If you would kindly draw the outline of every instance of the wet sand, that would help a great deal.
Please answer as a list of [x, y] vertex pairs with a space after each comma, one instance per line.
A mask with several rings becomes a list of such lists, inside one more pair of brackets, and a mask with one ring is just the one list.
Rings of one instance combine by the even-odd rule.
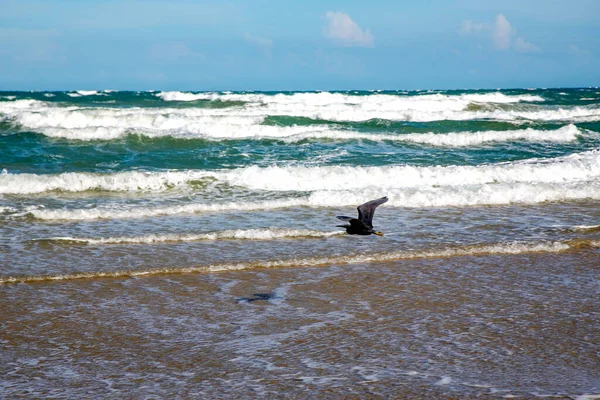
[[444, 257], [357, 264], [160, 275], [146, 277], [81, 279], [72, 281], [0, 284], [0, 397], [5, 398], [348, 398], [465, 398], [541, 397], [570, 398], [600, 393], [600, 249], [582, 248], [555, 253], [535, 253]]

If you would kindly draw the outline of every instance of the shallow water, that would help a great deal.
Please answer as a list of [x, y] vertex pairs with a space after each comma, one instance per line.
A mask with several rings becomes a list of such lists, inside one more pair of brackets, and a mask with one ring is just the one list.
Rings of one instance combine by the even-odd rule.
[[112, 278], [10, 285], [2, 286], [3, 321], [2, 392], [9, 396], [103, 397], [126, 394], [141, 397], [199, 396], [204, 398], [241, 397], [411, 397], [540, 396], [575, 397], [600, 390], [598, 341], [599, 311], [598, 249], [581, 249], [574, 251], [430, 258], [314, 267], [262, 268], [234, 272], [173, 274], [123, 279]]

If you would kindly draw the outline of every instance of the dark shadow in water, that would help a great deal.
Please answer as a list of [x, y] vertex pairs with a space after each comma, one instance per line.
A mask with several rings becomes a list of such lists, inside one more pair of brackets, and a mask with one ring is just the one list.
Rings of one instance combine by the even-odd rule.
[[250, 303], [256, 301], [267, 301], [275, 298], [277, 297], [273, 294], [269, 293], [256, 293], [249, 297], [244, 297], [236, 299], [239, 302], [245, 302]]

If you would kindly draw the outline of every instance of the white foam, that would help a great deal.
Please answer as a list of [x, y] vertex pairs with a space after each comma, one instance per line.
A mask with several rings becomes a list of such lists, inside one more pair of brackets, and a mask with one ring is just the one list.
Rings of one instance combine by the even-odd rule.
[[199, 99], [241, 101], [248, 103], [244, 106], [235, 109], [247, 116], [282, 115], [297, 116], [336, 121], [364, 121], [376, 118], [389, 120], [412, 121], [491, 119], [515, 121], [523, 119], [549, 121], [600, 121], [600, 108], [585, 106], [557, 108], [530, 108], [500, 109], [494, 108], [472, 111], [467, 108], [473, 103], [482, 104], [507, 104], [525, 102], [544, 102], [543, 97], [528, 94], [518, 95], [509, 95], [499, 92], [450, 95], [444, 94], [428, 94], [413, 96], [407, 96], [376, 93], [363, 96], [325, 92], [313, 93], [275, 94], [277, 95], [235, 93], [231, 94], [205, 93], [163, 92], [156, 95], [166, 100], [190, 101]]
[[52, 191], [80, 192], [94, 190], [117, 191], [157, 191], [166, 190], [172, 187], [187, 184], [191, 181], [200, 179], [206, 176], [205, 172], [199, 171], [169, 172], [145, 172], [131, 171], [112, 174], [75, 173], [66, 173], [55, 175], [23, 174], [0, 174], [0, 194], [28, 194]]
[[600, 184], [591, 185], [584, 183], [567, 187], [556, 185], [532, 185], [524, 184], [475, 187], [462, 190], [451, 188], [427, 188], [408, 190], [397, 189], [384, 191], [376, 188], [356, 191], [317, 191], [305, 197], [288, 199], [257, 201], [239, 201], [204, 204], [200, 203], [177, 206], [164, 206], [119, 208], [101, 207], [89, 209], [61, 209], [35, 208], [15, 214], [13, 216], [29, 215], [41, 220], [59, 220], [70, 221], [104, 219], [120, 219], [143, 218], [170, 215], [223, 212], [242, 212], [297, 207], [354, 207], [365, 199], [385, 195], [390, 199], [385, 206], [414, 208], [520, 204], [533, 204], [551, 201], [568, 201], [586, 199], [600, 200]]
[[406, 142], [431, 145], [431, 146], [458, 147], [475, 146], [491, 142], [500, 142], [522, 140], [530, 141], [569, 142], [577, 139], [582, 133], [575, 125], [571, 124], [552, 131], [542, 130], [537, 130], [529, 128], [522, 130], [466, 132], [454, 132], [441, 134], [437, 133], [391, 134], [372, 134], [349, 131], [331, 130], [315, 130], [304, 133], [299, 133], [288, 136], [280, 136], [286, 141], [298, 141], [308, 139], [360, 140]]
[[457, 94], [459, 95], [435, 94], [430, 94], [414, 96], [409, 96], [394, 94], [381, 94], [379, 90], [374, 94], [366, 96], [357, 96], [346, 93], [318, 92], [284, 94], [280, 93], [273, 95], [249, 93], [215, 92], [202, 92], [198, 93], [171, 91], [157, 93], [156, 96], [166, 101], [222, 100], [264, 103], [295, 104], [299, 103], [314, 104], [334, 104], [338, 103], [353, 104], [362, 104], [371, 102], [398, 101], [426, 102], [437, 101], [459, 100], [463, 102], [494, 103], [543, 102], [544, 98], [540, 96], [527, 94], [515, 95], [509, 95], [499, 92]]
[[[295, 126], [291, 127], [259, 126], [267, 116], [293, 116], [334, 121], [364, 121], [376, 118], [407, 121], [464, 120], [485, 118], [511, 121], [532, 120], [552, 120], [574, 122], [600, 120], [600, 108], [588, 106], [566, 108], [526, 110], [516, 109], [494, 109], [486, 111], [470, 111], [465, 108], [470, 104], [469, 95], [456, 96], [432, 95], [402, 97], [386, 95], [351, 96], [334, 93], [308, 94], [297, 93], [293, 95], [232, 94], [227, 96], [247, 96], [256, 100], [243, 106], [223, 108], [132, 108], [66, 107], [50, 103], [31, 100], [18, 100], [10, 102], [0, 102], [0, 118], [13, 122], [27, 129], [50, 136], [84, 140], [97, 139], [114, 139], [132, 132], [152, 136], [166, 136], [219, 138], [270, 137], [288, 137], [300, 134], [342, 137], [346, 135], [361, 135], [357, 132], [338, 131], [334, 129], [329, 133], [323, 133], [323, 126]], [[489, 133], [479, 132], [480, 139], [467, 139], [477, 141], [493, 141]], [[514, 137], [535, 136], [535, 132], [512, 131]], [[404, 140], [436, 142], [438, 138], [413, 137]], [[386, 140], [397, 140], [396, 135], [390, 135]], [[456, 137], [447, 140], [457, 141]], [[501, 133], [494, 136], [502, 137]]]
[[328, 166], [318, 167], [296, 166], [248, 167], [230, 170], [196, 170], [153, 172], [142, 172], [134, 171], [109, 174], [79, 173], [65, 173], [57, 175], [19, 174], [4, 173], [0, 175], [0, 193], [23, 194], [59, 190], [75, 192], [93, 190], [126, 191], [153, 190], [163, 190], [208, 177], [227, 182], [231, 185], [261, 190], [278, 191], [308, 191], [327, 190], [417, 188], [427, 187], [448, 186], [458, 189], [472, 185], [511, 183], [560, 183], [595, 182], [600, 176], [600, 151], [590, 151], [553, 159], [535, 160], [474, 166], [437, 166], [427, 167], [405, 166], [362, 167], [351, 166]]
[[[82, 96], [89, 96], [102, 94], [95, 90], [77, 90], [76, 93], [77, 95]], [[79, 97], [72, 93], [66, 93], [70, 96], [75, 97]]]
[[186, 92], [170, 91], [165, 92], [161, 92], [156, 94], [156, 96], [161, 98], [165, 101], [187, 101], [206, 100], [210, 100], [217, 99], [219, 95], [215, 93], [197, 93], [197, 94]]
[[441, 379], [434, 384], [438, 386], [446, 385], [450, 384], [452, 382], [452, 378], [448, 377], [442, 377], [442, 379]]
[[343, 231], [334, 231], [328, 232], [305, 229], [269, 228], [262, 229], [251, 229], [245, 230], [241, 229], [220, 231], [200, 234], [163, 234], [165, 235], [153, 234], [144, 236], [128, 237], [90, 238], [60, 237], [42, 239], [46, 241], [65, 242], [70, 242], [86, 244], [143, 244], [173, 242], [184, 242], [208, 240], [268, 240], [290, 238], [321, 238], [335, 236], [343, 234]]
[[233, 202], [204, 204], [200, 203], [175, 206], [162, 206], [146, 207], [124, 208], [106, 208], [102, 207], [91, 209], [55, 209], [39, 208], [29, 209], [24, 213], [41, 220], [57, 220], [70, 221], [104, 219], [118, 219], [141, 218], [171, 215], [203, 213], [225, 212], [230, 211], [235, 212], [246, 211], [265, 210], [294, 207], [310, 206], [310, 200], [303, 198], [296, 198], [294, 199], [271, 200], [265, 201], [243, 201]]
[[171, 129], [141, 127], [131, 128], [124, 126], [54, 127], [40, 127], [34, 128], [50, 137], [83, 140], [110, 140], [120, 138], [133, 133], [153, 138], [166, 136], [184, 139], [229, 140], [256, 140], [273, 139], [294, 142], [310, 139], [391, 141], [424, 144], [434, 146], [456, 147], [475, 146], [492, 142], [514, 141], [518, 140], [548, 142], [569, 142], [577, 139], [583, 133], [574, 125], [568, 125], [556, 130], [539, 130], [531, 129], [502, 131], [460, 132], [443, 133], [381, 134], [363, 133], [349, 130], [333, 129], [325, 125], [291, 126], [286, 127], [256, 124], [262, 119], [247, 118], [243, 121], [223, 117], [218, 121], [207, 121], [203, 123], [191, 123]]
[[329, 137], [334, 138], [343, 137], [344, 132], [330, 129], [323, 125], [278, 127], [280, 126], [259, 125], [251, 118], [246, 119], [247, 126], [232, 118], [222, 118], [221, 121], [207, 121], [203, 123], [193, 123], [173, 129], [160, 129], [116, 127], [92, 127], [74, 128], [48, 127], [40, 129], [46, 136], [61, 138], [83, 140], [108, 140], [121, 138], [129, 134], [139, 134], [150, 138], [165, 137], [171, 137], [185, 139], [225, 140], [272, 139], [280, 139], [292, 141], [298, 141], [307, 138]]
[[51, 136], [82, 140], [101, 139], [107, 140], [121, 137], [128, 133], [142, 133], [149, 136], [183, 136], [190, 135], [200, 137], [205, 134], [219, 136], [228, 135], [234, 137], [237, 132], [242, 137], [248, 129], [263, 122], [265, 116], [233, 112], [229, 109], [168, 109], [146, 108], [99, 108], [61, 107], [33, 100], [18, 100], [14, 102], [0, 102], [0, 114], [4, 120], [9, 120], [25, 128]]
[[600, 151], [591, 151], [548, 160], [536, 160], [475, 166], [441, 166], [425, 167], [403, 166], [363, 167], [335, 166], [313, 167], [282, 167], [276, 166], [263, 168], [255, 166], [213, 174], [216, 179], [225, 180], [231, 184], [258, 190], [285, 191], [341, 190], [374, 188], [387, 190], [397, 188], [449, 186], [459, 190], [470, 185], [477, 185], [507, 183], [563, 183], [585, 181], [592, 182], [600, 178]]
[[31, 111], [35, 112], [52, 107], [49, 103], [41, 101], [29, 99], [21, 99], [17, 100], [8, 102], [0, 102], [0, 113], [9, 116], [14, 112], [25, 111]]
[[14, 207], [6, 206], [0, 206], [0, 214], [3, 213], [12, 213], [16, 212], [16, 209]]
[[278, 199], [258, 202], [240, 200], [228, 203], [195, 204], [130, 210], [38, 210], [34, 216], [41, 218], [80, 219], [142, 216], [197, 212], [209, 212], [225, 210], [246, 210], [304, 206], [323, 207], [358, 204], [365, 198], [389, 195], [389, 205], [408, 207], [461, 206], [491, 204], [533, 204], [541, 202], [600, 198], [600, 151], [589, 151], [559, 158], [473, 166], [435, 166], [431, 167], [397, 166], [366, 167], [333, 166], [317, 167], [295, 166], [250, 167], [228, 170], [194, 170], [151, 172], [131, 171], [108, 174], [86, 173], [67, 173], [51, 175], [1, 173], [0, 178], [0, 194], [29, 194], [53, 191], [80, 192], [95, 190], [127, 192], [181, 190], [195, 190], [199, 181], [214, 181], [236, 187], [260, 191], [279, 192]]
[[600, 225], [579, 225], [571, 227], [573, 230], [586, 231], [593, 231], [600, 230]]

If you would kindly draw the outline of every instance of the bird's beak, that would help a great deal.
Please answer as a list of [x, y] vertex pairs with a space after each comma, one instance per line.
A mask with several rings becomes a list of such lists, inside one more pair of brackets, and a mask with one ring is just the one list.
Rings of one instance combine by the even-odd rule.
[[374, 233], [379, 236], [383, 236], [385, 235], [381, 232], [377, 231]]

